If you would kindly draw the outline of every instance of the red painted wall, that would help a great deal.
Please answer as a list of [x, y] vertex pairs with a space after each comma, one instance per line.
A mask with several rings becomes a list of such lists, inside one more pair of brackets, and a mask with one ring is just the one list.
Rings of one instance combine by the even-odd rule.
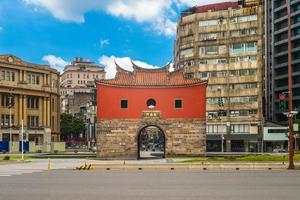
[[[161, 118], [165, 119], [168, 118], [198, 118], [205, 119], [206, 105], [206, 86], [203, 84], [198, 86], [182, 88], [127, 88], [106, 86], [98, 84], [97, 87], [97, 118], [102, 119], [139, 119], [142, 115], [142, 111], [149, 110], [161, 110]], [[149, 109], [146, 104], [147, 100], [152, 98], [156, 101], [156, 105], [154, 109]], [[175, 109], [174, 100], [178, 98], [183, 100], [183, 107], [179, 109]], [[128, 109], [120, 109], [120, 99], [128, 99]]]

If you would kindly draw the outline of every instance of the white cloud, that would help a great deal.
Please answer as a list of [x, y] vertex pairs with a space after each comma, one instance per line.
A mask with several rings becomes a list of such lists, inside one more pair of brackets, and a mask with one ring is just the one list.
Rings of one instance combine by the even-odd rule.
[[110, 43], [108, 39], [101, 39], [100, 42], [100, 46], [102, 49], [105, 45], [109, 45]]
[[0, 25], [0, 33], [3, 29]]
[[130, 20], [134, 20], [139, 23], [150, 23], [155, 30], [156, 31], [161, 34], [170, 35], [175, 35], [174, 23], [176, 22], [171, 21], [170, 17], [174, 16], [174, 11], [172, 8], [172, 0], [108, 0], [110, 1], [104, 0], [23, 0], [24, 4], [31, 5], [48, 10], [54, 17], [59, 19], [63, 21], [72, 22], [83, 23], [85, 20], [84, 16], [86, 12], [93, 11], [100, 11], [105, 12], [113, 16], [120, 17]]
[[[114, 78], [116, 73], [116, 68], [115, 61], [116, 61], [118, 65], [124, 69], [129, 71], [133, 71], [131, 60], [129, 57], [124, 57], [106, 56], [104, 55], [99, 58], [99, 63], [105, 66], [106, 76], [106, 78]], [[134, 63], [139, 66], [145, 68], [158, 68], [158, 66], [154, 66], [141, 61], [139, 61], [133, 60]]]
[[45, 55], [47, 56], [43, 56], [42, 60], [46, 62], [52, 67], [56, 69], [61, 72], [62, 70], [63, 72], [64, 67], [69, 64], [70, 64], [70, 63], [64, 60], [60, 57], [57, 57], [53, 55]]

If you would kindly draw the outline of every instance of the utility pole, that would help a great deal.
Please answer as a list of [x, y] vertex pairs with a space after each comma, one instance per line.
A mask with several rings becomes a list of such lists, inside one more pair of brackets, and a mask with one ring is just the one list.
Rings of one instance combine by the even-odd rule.
[[290, 4], [289, 0], [285, 0], [288, 18], [288, 102], [289, 112], [288, 116], [289, 134], [289, 164], [288, 169], [295, 169], [294, 162], [294, 146], [293, 125], [293, 117], [292, 110], [293, 112], [292, 99], [292, 61], [291, 48], [292, 50], [291, 41], [291, 21]]

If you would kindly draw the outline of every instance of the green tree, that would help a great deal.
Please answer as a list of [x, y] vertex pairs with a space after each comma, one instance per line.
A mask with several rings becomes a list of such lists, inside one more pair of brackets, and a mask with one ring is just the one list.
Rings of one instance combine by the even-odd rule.
[[62, 113], [61, 115], [61, 119], [60, 123], [61, 127], [61, 137], [63, 140], [69, 138], [71, 138], [72, 135], [76, 137], [78, 137], [79, 134], [84, 132], [86, 129], [84, 121], [82, 118], [75, 117], [70, 114], [66, 113]]

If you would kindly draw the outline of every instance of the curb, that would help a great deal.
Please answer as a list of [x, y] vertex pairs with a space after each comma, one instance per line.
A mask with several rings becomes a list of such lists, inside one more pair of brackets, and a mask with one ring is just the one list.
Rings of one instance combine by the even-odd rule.
[[104, 170], [196, 170], [200, 171], [213, 170], [286, 170], [288, 166], [285, 164], [255, 164], [257, 163], [251, 164], [197, 164], [180, 164], [176, 163], [172, 164], [168, 163], [166, 164], [112, 164], [92, 164], [93, 168], [93, 169]]

